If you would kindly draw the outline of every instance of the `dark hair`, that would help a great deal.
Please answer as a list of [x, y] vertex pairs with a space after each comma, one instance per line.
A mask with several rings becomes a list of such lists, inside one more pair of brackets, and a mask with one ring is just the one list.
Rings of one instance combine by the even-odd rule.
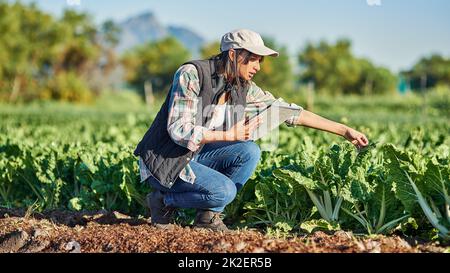
[[[229, 59], [229, 51], [224, 51], [219, 54], [212, 57], [216, 62], [216, 70], [218, 75], [224, 75], [225, 81], [230, 84], [235, 85], [240, 89], [242, 87], [246, 87], [250, 85], [250, 81], [244, 80], [240, 78], [238, 72], [239, 68], [239, 64], [238, 59], [239, 56], [243, 58], [243, 64], [247, 64], [251, 58], [258, 55], [252, 53], [244, 49], [233, 49], [235, 52], [234, 56], [234, 60]], [[260, 62], [263, 62], [264, 57], [261, 57]]]

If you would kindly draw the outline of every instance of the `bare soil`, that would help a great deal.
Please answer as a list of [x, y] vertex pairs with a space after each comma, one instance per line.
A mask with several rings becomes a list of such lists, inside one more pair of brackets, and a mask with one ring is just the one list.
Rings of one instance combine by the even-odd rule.
[[0, 253], [11, 252], [115, 252], [126, 253], [130, 252], [185, 253], [312, 253], [332, 252], [357, 253], [363, 252], [374, 253], [386, 252], [393, 253], [444, 252], [448, 247], [435, 242], [422, 242], [397, 236], [356, 236], [349, 232], [339, 231], [332, 234], [327, 234], [319, 231], [309, 235], [301, 236], [292, 236], [288, 238], [275, 238], [264, 235], [261, 231], [248, 229], [235, 230], [226, 233], [175, 225], [170, 229], [159, 229], [149, 224], [149, 219], [139, 219], [130, 217], [117, 212], [81, 212], [53, 211], [42, 214], [38, 213], [28, 213], [23, 210], [12, 210], [0, 209]]

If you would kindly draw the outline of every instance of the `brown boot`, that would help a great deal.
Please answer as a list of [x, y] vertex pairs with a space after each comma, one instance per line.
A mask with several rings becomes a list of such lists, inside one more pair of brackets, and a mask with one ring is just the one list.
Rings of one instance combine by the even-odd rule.
[[160, 191], [156, 190], [151, 193], [147, 195], [146, 200], [147, 206], [149, 207], [151, 214], [151, 223], [156, 227], [165, 229], [174, 227], [172, 225], [174, 222], [174, 217], [176, 212], [176, 208], [168, 207], [164, 204], [163, 199], [163, 195]]
[[210, 229], [213, 231], [222, 231], [226, 232], [230, 230], [227, 227], [223, 222], [221, 218], [221, 213], [219, 212], [215, 212], [207, 210], [202, 210], [198, 209], [197, 212], [196, 217], [194, 223], [194, 227], [197, 228], [201, 228]]

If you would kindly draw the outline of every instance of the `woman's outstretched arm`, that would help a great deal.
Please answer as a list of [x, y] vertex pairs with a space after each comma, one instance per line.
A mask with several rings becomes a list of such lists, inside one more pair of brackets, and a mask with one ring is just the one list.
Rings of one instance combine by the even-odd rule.
[[311, 128], [317, 129], [335, 134], [343, 137], [359, 148], [367, 146], [369, 142], [366, 136], [362, 133], [347, 126], [343, 124], [332, 121], [306, 110], [302, 110], [295, 124]]

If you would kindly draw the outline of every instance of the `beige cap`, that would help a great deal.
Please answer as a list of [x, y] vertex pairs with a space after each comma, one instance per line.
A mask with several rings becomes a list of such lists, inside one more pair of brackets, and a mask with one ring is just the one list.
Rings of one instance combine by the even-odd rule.
[[230, 50], [231, 49], [245, 49], [257, 55], [264, 56], [269, 56], [278, 57], [279, 53], [265, 46], [263, 41], [260, 35], [253, 31], [246, 29], [238, 29], [225, 34], [221, 40], [221, 44], [220, 48], [221, 52]]

